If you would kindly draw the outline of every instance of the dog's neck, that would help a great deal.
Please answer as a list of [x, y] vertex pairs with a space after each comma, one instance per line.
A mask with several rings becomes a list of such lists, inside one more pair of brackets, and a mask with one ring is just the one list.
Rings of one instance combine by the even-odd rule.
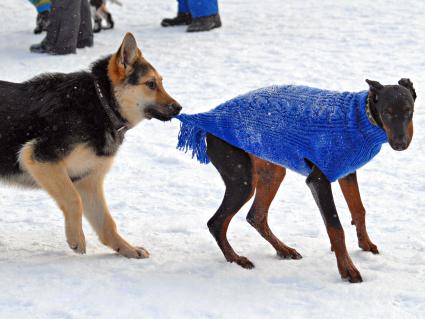
[[94, 82], [96, 93], [100, 102], [103, 107], [113, 126], [116, 131], [120, 134], [124, 135], [127, 130], [129, 129], [129, 125], [127, 121], [122, 117], [115, 108], [111, 106], [103, 92], [98, 80], [94, 78]]
[[102, 59], [95, 62], [92, 67], [91, 71], [94, 77], [94, 85], [99, 101], [104, 109], [114, 128], [120, 135], [125, 133], [129, 128], [129, 124], [127, 120], [120, 114], [118, 104], [114, 95], [110, 81], [108, 75], [108, 65], [110, 58], [110, 56]]
[[371, 123], [376, 126], [381, 127], [381, 126], [376, 118], [376, 111], [374, 107], [373, 96], [372, 98], [370, 91], [367, 97], [366, 108], [366, 113], [368, 118], [370, 122]]

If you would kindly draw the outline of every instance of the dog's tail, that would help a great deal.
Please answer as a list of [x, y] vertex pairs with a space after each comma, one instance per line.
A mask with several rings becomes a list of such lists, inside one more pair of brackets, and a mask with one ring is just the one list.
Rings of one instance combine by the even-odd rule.
[[206, 137], [207, 132], [201, 128], [194, 125], [193, 121], [191, 121], [190, 115], [181, 114], [176, 117], [181, 121], [180, 131], [178, 136], [178, 140], [177, 149], [186, 152], [189, 150], [192, 150], [192, 158], [196, 157], [196, 158], [200, 163], [207, 164], [210, 162], [208, 158], [207, 152]]

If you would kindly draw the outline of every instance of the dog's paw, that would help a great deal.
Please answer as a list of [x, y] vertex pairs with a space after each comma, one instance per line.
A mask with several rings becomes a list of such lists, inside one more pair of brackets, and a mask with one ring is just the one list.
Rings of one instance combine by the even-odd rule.
[[373, 253], [374, 254], [379, 254], [379, 252], [377, 246], [370, 241], [365, 240], [363, 241], [359, 241], [359, 243], [358, 244], [361, 249], [365, 251], [369, 251]]
[[116, 252], [121, 255], [125, 257], [130, 258], [141, 259], [148, 258], [150, 254], [147, 250], [142, 247], [134, 247], [130, 245], [123, 245], [123, 246], [116, 249]]
[[340, 263], [338, 261], [338, 267], [340, 274], [343, 279], [347, 279], [349, 282], [354, 283], [359, 283], [363, 281], [363, 280], [360, 273], [354, 265], [349, 257], [347, 257], [344, 261]]
[[150, 253], [144, 248], [140, 246], [136, 246], [138, 247], [135, 247], [136, 251], [138, 252], [139, 258], [148, 258], [150, 255]]
[[68, 239], [67, 242], [70, 248], [76, 253], [81, 254], [85, 254], [86, 252], [86, 246], [85, 239], [83, 234], [81, 234], [81, 235], [74, 239]]
[[75, 252], [81, 254], [85, 254], [86, 252], [86, 245], [84, 233], [82, 227], [75, 223], [67, 222], [69, 223], [65, 223], [65, 228], [66, 240], [70, 248]]
[[247, 269], [251, 269], [255, 267], [253, 263], [247, 258], [242, 256], [238, 256], [238, 257], [231, 261], [232, 262], [234, 262], [241, 266], [243, 268]]
[[298, 253], [295, 249], [288, 247], [282, 247], [277, 252], [277, 256], [282, 259], [296, 259], [294, 260], [302, 259], [302, 255]]
[[346, 269], [346, 271], [344, 275], [340, 275], [343, 277], [341, 278], [347, 279], [351, 283], [359, 283], [363, 281], [363, 280], [359, 271], [354, 267], [355, 268], [350, 268]]

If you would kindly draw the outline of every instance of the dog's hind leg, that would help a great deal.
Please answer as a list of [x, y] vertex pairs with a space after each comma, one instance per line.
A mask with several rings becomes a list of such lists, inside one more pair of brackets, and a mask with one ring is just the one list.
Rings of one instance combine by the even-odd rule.
[[379, 253], [377, 246], [371, 241], [369, 237], [366, 229], [365, 214], [365, 209], [362, 203], [357, 180], [356, 173], [355, 172], [345, 177], [338, 180], [345, 199], [348, 205], [352, 218], [352, 224], [356, 226], [359, 247], [366, 251], [370, 251], [375, 254]]
[[86, 248], [85, 239], [82, 227], [82, 206], [81, 199], [68, 174], [65, 164], [61, 161], [52, 163], [48, 162], [40, 162], [35, 159], [33, 147], [33, 143], [28, 143], [21, 149], [19, 161], [21, 166], [27, 171], [41, 187], [45, 189], [55, 200], [63, 212], [65, 220], [65, 229], [68, 245], [76, 252], [82, 254], [86, 252]]
[[260, 159], [251, 155], [253, 166], [254, 179], [256, 182], [256, 190], [254, 202], [247, 216], [247, 221], [275, 248], [278, 255], [283, 258], [294, 259], [299, 259], [303, 257], [294, 249], [287, 246], [274, 235], [268, 224], [268, 214], [269, 208], [279, 188], [279, 187], [285, 176], [286, 172], [285, 168]]
[[312, 171], [307, 178], [306, 182], [312, 192], [314, 198], [324, 220], [331, 244], [334, 249], [337, 261], [338, 268], [342, 278], [348, 278], [350, 282], [361, 282], [362, 278], [352, 261], [347, 251], [344, 232], [338, 216], [333, 197], [331, 184], [327, 178], [319, 168], [313, 165]]
[[212, 218], [208, 222], [208, 227], [211, 233], [214, 237], [228, 262], [235, 262], [244, 268], [254, 268], [254, 264], [245, 257], [240, 256], [235, 252], [229, 243], [226, 235], [229, 224], [232, 218], [252, 196], [254, 192], [251, 160], [247, 153], [211, 135], [207, 135], [207, 153], [209, 158], [220, 174], [225, 184], [226, 189], [223, 200], [219, 208]]
[[150, 255], [143, 247], [135, 247], [131, 245], [118, 234], [116, 225], [108, 209], [104, 195], [103, 185], [104, 176], [109, 166], [105, 169], [99, 169], [83, 179], [75, 183], [82, 199], [84, 214], [87, 219], [98, 235], [99, 238], [102, 243], [110, 247], [121, 255], [130, 258], [146, 258]]

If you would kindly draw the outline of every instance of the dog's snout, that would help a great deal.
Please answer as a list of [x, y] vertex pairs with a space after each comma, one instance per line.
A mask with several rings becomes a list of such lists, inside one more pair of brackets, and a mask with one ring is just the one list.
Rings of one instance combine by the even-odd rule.
[[402, 143], [395, 143], [394, 145], [394, 149], [398, 151], [402, 151], [406, 149], [406, 144]]
[[168, 109], [172, 112], [177, 115], [178, 114], [179, 114], [182, 109], [182, 107], [179, 103], [175, 102], [177, 103], [173, 103], [169, 105], [168, 104]]
[[401, 137], [393, 140], [392, 146], [395, 150], [400, 151], [401, 151], [405, 150], [408, 146], [408, 142], [406, 137]]

